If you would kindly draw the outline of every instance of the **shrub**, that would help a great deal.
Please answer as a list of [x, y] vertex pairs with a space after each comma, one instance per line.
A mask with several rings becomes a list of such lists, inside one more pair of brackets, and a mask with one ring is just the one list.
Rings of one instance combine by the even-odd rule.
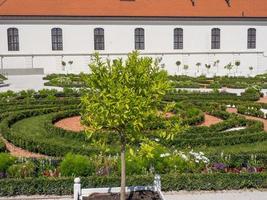
[[[257, 189], [262, 188], [267, 188], [267, 173], [257, 174], [236, 174], [214, 173], [212, 174], [166, 174], [161, 176], [162, 180], [162, 191], [197, 190], [215, 190], [240, 189], [253, 188]], [[73, 178], [69, 177], [70, 178], [42, 178], [8, 179], [0, 180], [0, 196], [29, 195], [33, 195], [37, 194], [42, 195], [69, 195], [73, 194]], [[116, 176], [101, 177], [97, 176], [90, 177], [81, 178], [82, 188], [103, 187], [118, 187], [120, 184], [120, 177]], [[153, 175], [144, 175], [142, 176], [127, 176], [127, 185], [131, 186], [142, 185], [153, 185]]]
[[9, 167], [10, 166], [15, 162], [15, 158], [12, 156], [6, 153], [0, 153], [0, 173], [5, 173], [6, 171]]
[[94, 167], [93, 164], [89, 158], [85, 156], [80, 155], [76, 155], [70, 153], [66, 155], [63, 160], [60, 164], [60, 170], [63, 176], [87, 176], [92, 175], [94, 171]]
[[[4, 152], [6, 149], [5, 143], [0, 139], [0, 152]], [[1, 118], [1, 117], [0, 116], [0, 118]]]
[[240, 95], [244, 98], [254, 99], [255, 101], [259, 99], [261, 96], [261, 88], [258, 86], [252, 86], [254, 87], [249, 87], [244, 91], [246, 92], [244, 92]]
[[15, 164], [9, 167], [7, 171], [9, 177], [14, 178], [20, 178], [33, 177], [35, 172], [35, 167], [33, 163], [28, 161], [28, 162], [17, 164]]

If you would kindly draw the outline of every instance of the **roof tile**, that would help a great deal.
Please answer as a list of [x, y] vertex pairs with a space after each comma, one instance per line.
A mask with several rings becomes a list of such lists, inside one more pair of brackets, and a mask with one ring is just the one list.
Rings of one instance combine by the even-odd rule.
[[191, 0], [136, 0], [132, 1], [110, 0], [0, 0], [0, 16], [98, 16], [107, 16], [120, 17], [125, 16], [132, 17], [130, 16], [141, 17], [243, 17], [267, 17], [267, 0], [231, 0], [231, 7], [228, 6], [225, 0], [196, 0], [195, 6], [193, 6]]

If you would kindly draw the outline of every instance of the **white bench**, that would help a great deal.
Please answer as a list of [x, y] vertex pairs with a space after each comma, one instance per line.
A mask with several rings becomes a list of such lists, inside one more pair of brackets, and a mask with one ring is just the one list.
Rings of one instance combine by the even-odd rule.
[[[119, 193], [120, 191], [120, 187], [99, 188], [82, 189], [81, 186], [80, 178], [75, 178], [74, 181], [74, 200], [81, 200], [84, 198], [82, 197], [87, 197], [94, 193]], [[161, 179], [160, 175], [156, 175], [154, 179], [154, 183], [153, 186], [138, 186], [126, 187], [126, 192], [145, 191], [152, 191], [157, 192], [160, 196], [162, 200], [165, 200], [161, 190]]]

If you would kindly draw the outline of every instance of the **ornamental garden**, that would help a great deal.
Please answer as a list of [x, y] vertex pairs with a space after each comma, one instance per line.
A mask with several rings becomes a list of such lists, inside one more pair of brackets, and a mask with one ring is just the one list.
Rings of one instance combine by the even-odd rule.
[[[255, 77], [220, 77], [208, 78], [204, 77], [171, 76], [167, 77], [170, 88], [163, 93], [159, 93], [162, 97], [159, 102], [149, 100], [151, 104], [147, 103], [143, 106], [152, 105], [157, 108], [148, 110], [145, 106], [134, 114], [125, 112], [133, 110], [122, 107], [119, 115], [131, 120], [135, 124], [131, 128], [133, 134], [125, 134], [125, 142], [126, 185], [148, 185], [152, 183], [155, 174], [161, 174], [163, 191], [196, 190], [216, 190], [254, 188], [267, 188], [267, 124], [265, 112], [267, 105], [261, 93], [261, 88], [267, 88], [267, 75], [260, 75]], [[44, 194], [51, 194], [64, 195], [72, 194], [73, 182], [74, 177], [81, 177], [83, 187], [113, 187], [121, 185], [122, 167], [121, 152], [122, 136], [116, 133], [121, 122], [111, 121], [106, 121], [111, 115], [105, 111], [116, 107], [119, 111], [120, 105], [112, 105], [101, 111], [102, 105], [96, 103], [106, 101], [106, 106], [114, 96], [97, 96], [103, 82], [97, 82], [97, 78], [103, 81], [101, 74], [111, 74], [116, 71], [117, 75], [113, 80], [118, 85], [108, 89], [116, 90], [127, 81], [132, 84], [134, 77], [124, 76], [124, 80], [115, 80], [124, 72], [124, 68], [117, 68], [119, 60], [110, 65], [105, 61], [101, 62], [96, 59], [90, 64], [96, 75], [81, 74], [77, 75], [72, 74], [62, 75], [54, 74], [44, 77], [47, 81], [46, 85], [63, 87], [63, 91], [53, 90], [47, 90], [35, 91], [29, 90], [16, 93], [11, 91], [0, 93], [0, 131], [1, 135], [0, 146], [0, 196]], [[161, 67], [156, 67], [158, 63], [149, 58], [143, 60], [136, 55], [130, 55], [129, 59], [131, 64], [143, 65], [144, 70], [147, 63], [154, 66], [154, 70], [162, 71]], [[221, 87], [236, 88], [243, 88], [244, 92], [239, 95], [219, 91]], [[177, 88], [212, 88], [212, 92], [191, 92]], [[144, 77], [139, 70], [134, 81], [135, 85], [138, 80], [146, 80], [146, 85], [152, 84], [151, 79]], [[139, 109], [142, 101], [134, 96], [137, 103], [132, 102], [128, 105]], [[131, 94], [136, 94], [140, 91], [130, 91], [123, 100], [127, 100]], [[89, 114], [95, 111], [99, 112], [99, 117]], [[134, 119], [130, 116], [142, 116], [142, 120]], [[153, 111], [155, 116], [143, 111]], [[105, 67], [112, 69], [106, 73]], [[105, 121], [104, 125], [100, 126], [100, 122]], [[158, 82], [163, 77], [161, 73]], [[99, 89], [93, 91], [94, 86]], [[122, 94], [127, 94], [125, 89]], [[99, 118], [106, 115], [105, 119]]]

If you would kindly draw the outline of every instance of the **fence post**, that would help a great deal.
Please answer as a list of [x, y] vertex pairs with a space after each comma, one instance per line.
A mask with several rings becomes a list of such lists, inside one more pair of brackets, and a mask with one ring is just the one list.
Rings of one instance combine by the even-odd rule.
[[74, 200], [79, 200], [80, 199], [81, 191], [81, 187], [80, 178], [75, 178], [74, 181]]
[[161, 191], [161, 179], [160, 175], [156, 174], [154, 178], [154, 187], [159, 191]]

